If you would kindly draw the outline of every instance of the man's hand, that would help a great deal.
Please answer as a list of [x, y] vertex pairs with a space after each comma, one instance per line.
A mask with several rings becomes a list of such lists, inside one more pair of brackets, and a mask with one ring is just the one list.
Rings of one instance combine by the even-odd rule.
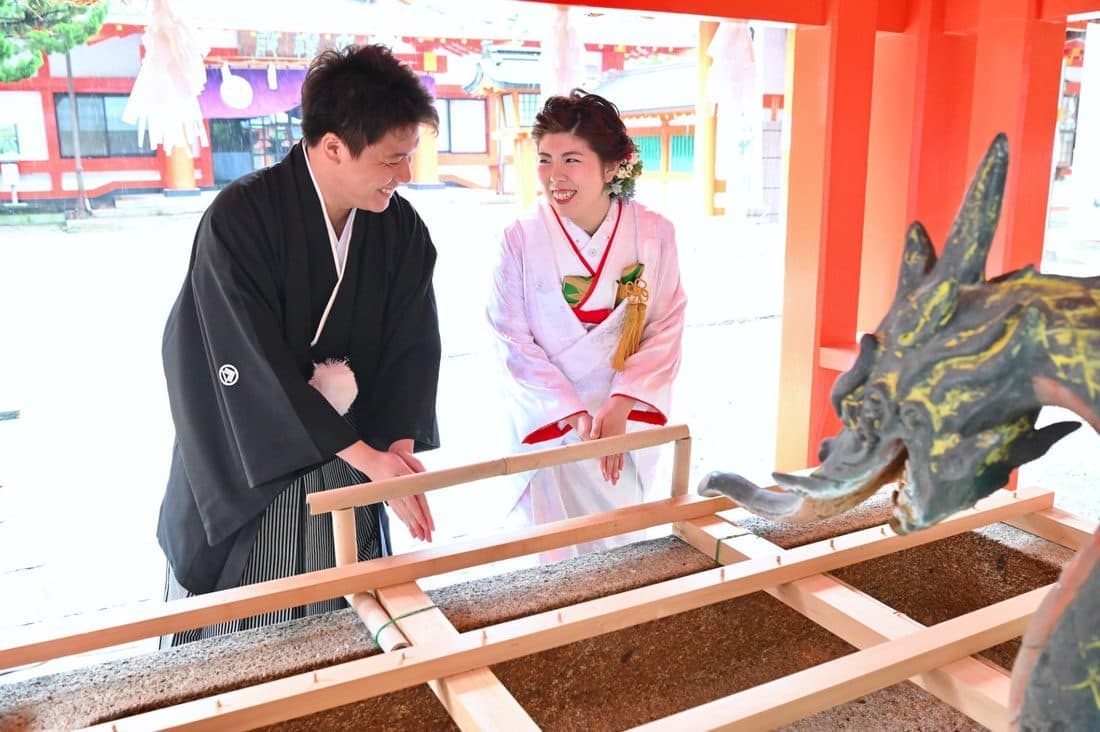
[[[434, 521], [425, 494], [419, 494], [391, 499], [388, 504], [401, 521], [406, 525], [410, 533], [414, 538], [430, 542], [432, 538], [432, 533], [435, 529]], [[413, 440], [400, 440], [390, 445], [389, 452], [401, 458], [413, 473], [421, 473], [425, 471], [425, 467], [413, 453]]]
[[[634, 399], [620, 395], [615, 395], [610, 398], [601, 406], [592, 419], [590, 431], [591, 439], [617, 436], [625, 434], [627, 418], [631, 409], [635, 403]], [[602, 474], [604, 479], [613, 485], [617, 484], [624, 464], [625, 456], [621, 454], [604, 456], [599, 459]]]
[[[412, 453], [412, 440], [401, 440], [392, 444], [389, 450], [384, 452], [373, 449], [363, 441], [358, 441], [336, 454], [342, 459], [369, 477], [372, 483], [405, 475], [424, 472], [424, 466]], [[414, 538], [430, 541], [435, 527], [426, 499], [422, 494], [391, 499], [388, 504], [400, 520], [407, 526], [410, 533]]]

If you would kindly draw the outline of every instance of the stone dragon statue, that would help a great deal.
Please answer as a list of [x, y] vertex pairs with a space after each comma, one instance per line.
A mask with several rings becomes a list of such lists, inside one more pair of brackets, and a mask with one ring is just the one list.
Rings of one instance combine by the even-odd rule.
[[[783, 492], [763, 489], [734, 473], [712, 472], [698, 488], [705, 495], [726, 495], [757, 514], [782, 522], [805, 522], [839, 513], [856, 505], [887, 483], [894, 482], [892, 526], [899, 534], [921, 529], [977, 502], [1006, 484], [1013, 468], [1042, 456], [1054, 443], [1081, 425], [1065, 421], [1035, 429], [1042, 405], [1068, 407], [1100, 433], [1100, 277], [1078, 278], [1039, 274], [1032, 266], [988, 280], [983, 274], [1000, 212], [1008, 162], [1008, 143], [1003, 133], [994, 140], [974, 177], [938, 260], [925, 228], [917, 221], [908, 228], [895, 298], [876, 331], [862, 336], [855, 365], [835, 381], [830, 401], [844, 424], [839, 434], [822, 442], [819, 452], [820, 465], [809, 475], [772, 474]], [[1095, 535], [1090, 545], [1080, 550], [1032, 620], [1013, 671], [1011, 723], [1024, 729], [1100, 729], [1100, 572], [1091, 572], [1100, 555], [1100, 539]]]

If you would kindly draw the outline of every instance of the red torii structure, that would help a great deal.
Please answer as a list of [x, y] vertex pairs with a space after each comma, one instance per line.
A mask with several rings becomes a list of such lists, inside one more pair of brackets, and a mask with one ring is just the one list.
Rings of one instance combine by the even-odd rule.
[[776, 461], [778, 470], [793, 470], [817, 463], [817, 444], [840, 427], [827, 396], [836, 376], [850, 367], [856, 353], [857, 333], [874, 329], [893, 296], [906, 224], [920, 219], [938, 246], [943, 242], [973, 170], [994, 135], [1007, 132], [1012, 158], [998, 233], [988, 264], [990, 276], [1039, 261], [1042, 253], [1067, 16], [1100, 11], [1100, 0], [597, 0], [583, 5], [795, 23], [794, 58], [790, 108], [791, 135], [782, 346]]

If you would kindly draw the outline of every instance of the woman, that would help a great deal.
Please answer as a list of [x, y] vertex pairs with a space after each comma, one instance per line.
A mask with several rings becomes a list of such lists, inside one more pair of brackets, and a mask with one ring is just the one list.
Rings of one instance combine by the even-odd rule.
[[[575, 90], [569, 95], [548, 98], [531, 131], [538, 150], [538, 176], [545, 195], [532, 214], [519, 219], [506, 229], [488, 308], [488, 319], [502, 347], [509, 379], [517, 444], [545, 447], [624, 434], [630, 425], [667, 423], [672, 382], [679, 366], [686, 299], [681, 287], [673, 225], [665, 218], [630, 200], [641, 167], [637, 152], [613, 103], [597, 95]], [[541, 523], [610, 510], [642, 501], [655, 475], [655, 456], [652, 450], [542, 469], [532, 475], [512, 507], [511, 522]], [[636, 540], [634, 536], [609, 538], [543, 554], [543, 561], [554, 561]]]

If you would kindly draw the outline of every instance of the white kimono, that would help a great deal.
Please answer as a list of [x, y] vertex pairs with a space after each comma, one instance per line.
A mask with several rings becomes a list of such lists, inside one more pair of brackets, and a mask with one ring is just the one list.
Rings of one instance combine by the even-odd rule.
[[[621, 204], [615, 199], [605, 221], [591, 238], [565, 218], [560, 225], [548, 203], [541, 200], [533, 213], [516, 221], [505, 232], [488, 308], [488, 320], [502, 347], [516, 446], [542, 448], [574, 443], [579, 439], [564, 420], [582, 411], [594, 414], [611, 395], [625, 395], [637, 400], [629, 416], [628, 431], [645, 424], [666, 424], [673, 380], [679, 368], [686, 299], [680, 283], [674, 228], [666, 218], [636, 203]], [[644, 501], [655, 476], [656, 449], [627, 454], [618, 484], [605, 482], [596, 459], [537, 470], [526, 484], [518, 483], [511, 524], [543, 523], [614, 509]], [[639, 350], [628, 358], [622, 372], [610, 367], [623, 327], [627, 301], [614, 306], [615, 284], [625, 266], [640, 262], [650, 295]], [[563, 276], [595, 270], [606, 248], [606, 261], [595, 281], [584, 309], [613, 309], [598, 325], [584, 325], [563, 295]], [[543, 561], [555, 561], [588, 551], [610, 548], [642, 537], [634, 535], [589, 542], [542, 555]], [[563, 232], [563, 226], [576, 243], [574, 248]], [[610, 249], [605, 246], [614, 231]]]

